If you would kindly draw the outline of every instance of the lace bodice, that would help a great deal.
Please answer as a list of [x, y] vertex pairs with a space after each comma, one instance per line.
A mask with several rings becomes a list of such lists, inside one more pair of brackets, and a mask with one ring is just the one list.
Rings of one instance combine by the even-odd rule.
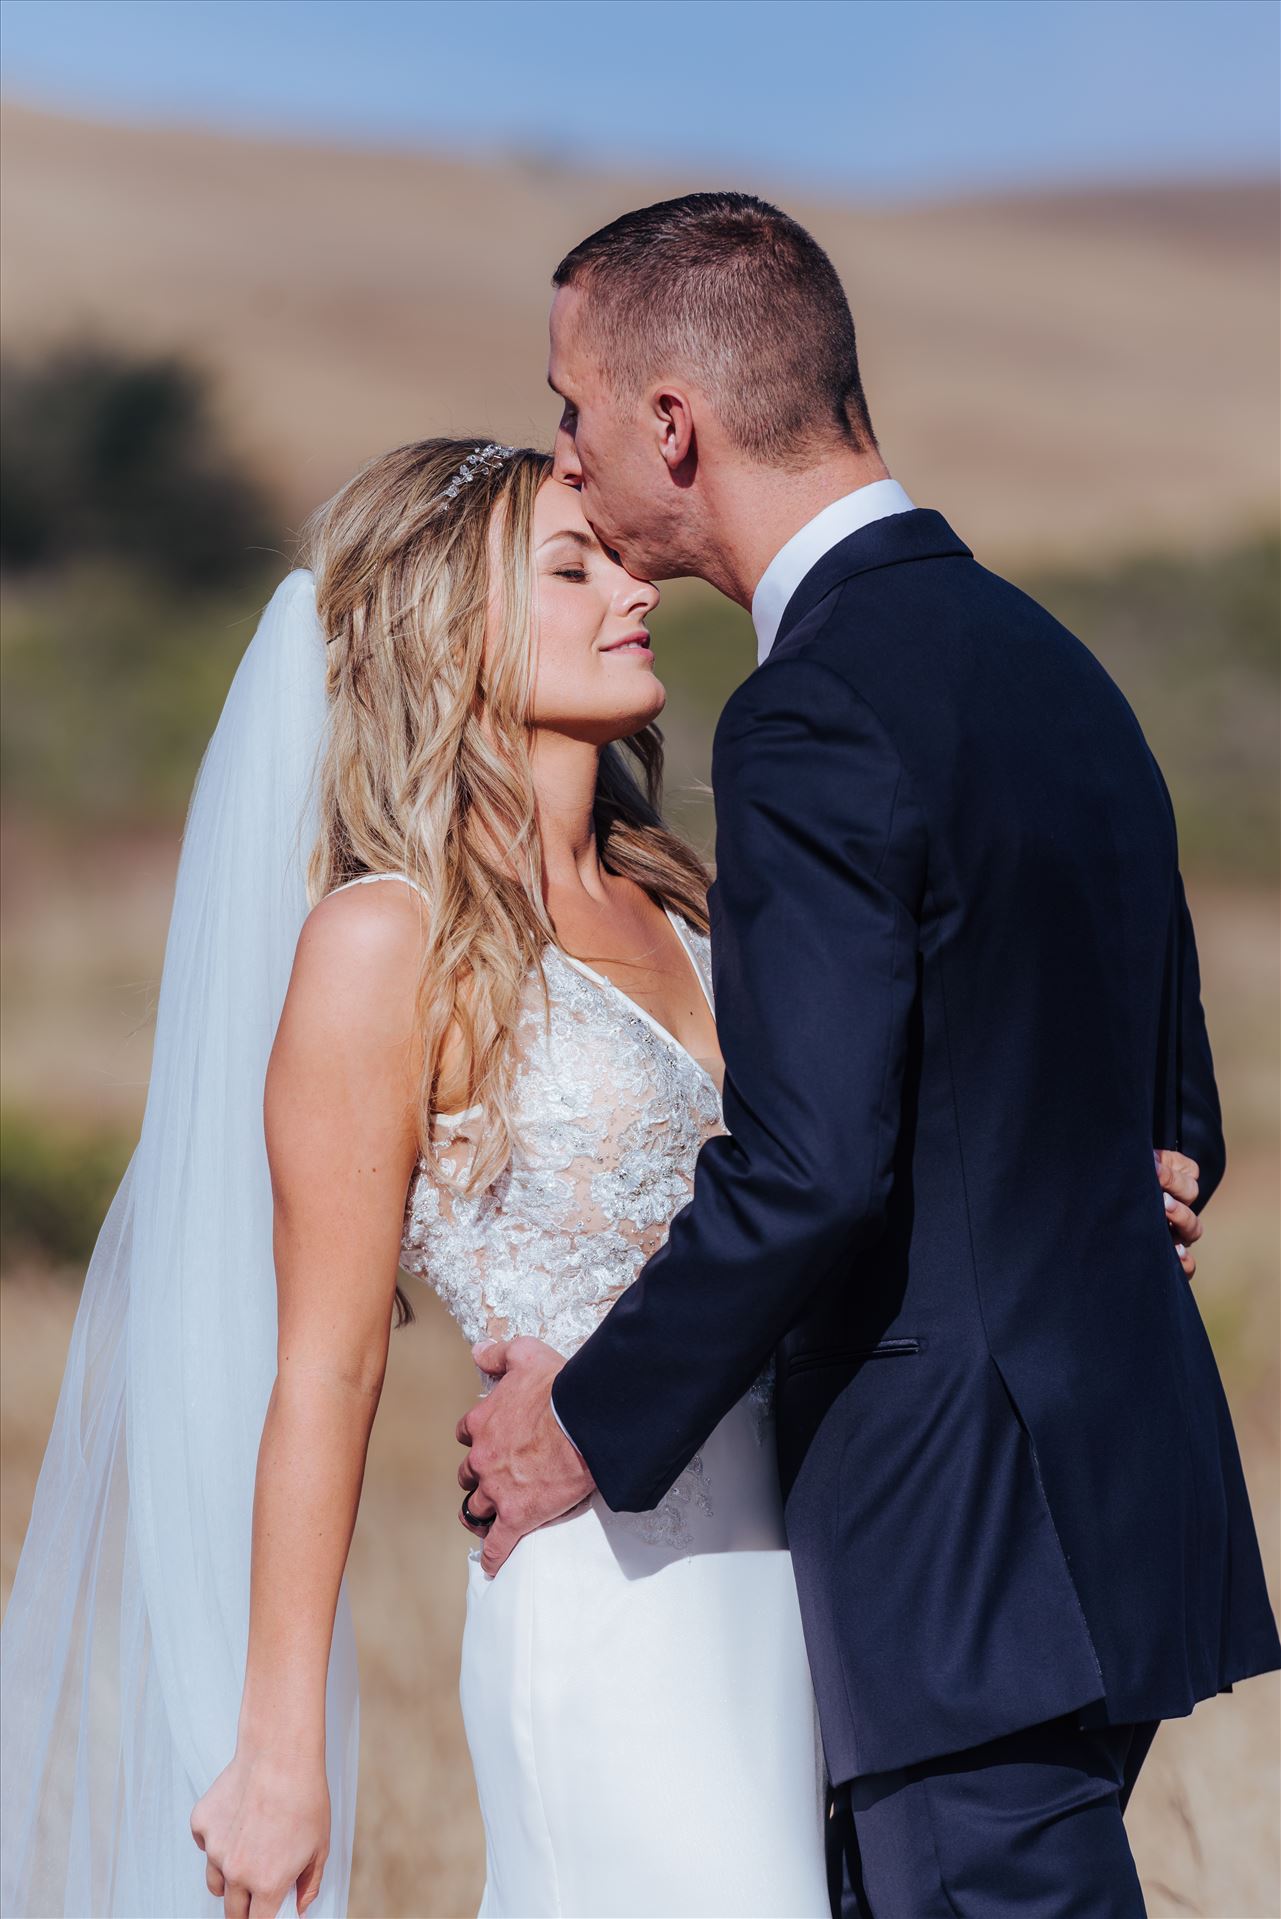
[[[531, 978], [518, 1036], [523, 1055], [515, 1087], [516, 1155], [491, 1187], [471, 1198], [449, 1190], [438, 1175], [461, 1176], [469, 1163], [475, 1112], [437, 1118], [433, 1163], [420, 1162], [408, 1195], [402, 1265], [434, 1286], [470, 1340], [532, 1333], [567, 1355], [579, 1346], [665, 1238], [673, 1215], [690, 1197], [695, 1159], [704, 1140], [723, 1128], [719, 1095], [706, 1070], [661, 1026], [608, 981], [551, 947], [543, 957], [551, 1009], [547, 1024], [540, 986]], [[707, 940], [677, 925], [710, 1000]]]

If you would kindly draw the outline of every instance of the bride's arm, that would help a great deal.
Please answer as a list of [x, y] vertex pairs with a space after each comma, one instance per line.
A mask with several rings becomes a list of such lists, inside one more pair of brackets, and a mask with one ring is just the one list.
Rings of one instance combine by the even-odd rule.
[[303, 930], [268, 1072], [264, 1113], [274, 1199], [274, 1246], [278, 1293], [278, 1369], [260, 1442], [254, 1503], [249, 1642], [235, 1758], [192, 1812], [193, 1834], [206, 1851], [209, 1889], [241, 1911], [244, 1887], [274, 1899], [299, 1879], [299, 1911], [316, 1895], [330, 1839], [324, 1752], [326, 1679], [339, 1590], [354, 1527], [369, 1440], [385, 1372], [405, 1199], [416, 1155], [413, 1010], [420, 942], [417, 904], [405, 888], [379, 885], [333, 895], [314, 909]]

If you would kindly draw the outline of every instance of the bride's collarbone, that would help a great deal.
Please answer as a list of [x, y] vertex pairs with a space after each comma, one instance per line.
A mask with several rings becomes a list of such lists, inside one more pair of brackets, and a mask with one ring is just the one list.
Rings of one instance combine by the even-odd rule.
[[686, 934], [681, 934], [664, 913], [661, 931], [645, 925], [642, 939], [624, 946], [621, 927], [610, 929], [615, 937], [571, 941], [561, 935], [561, 953], [579, 972], [585, 972], [664, 1031], [668, 1038], [700, 1064], [719, 1087], [723, 1068], [714, 1018], [698, 961]]

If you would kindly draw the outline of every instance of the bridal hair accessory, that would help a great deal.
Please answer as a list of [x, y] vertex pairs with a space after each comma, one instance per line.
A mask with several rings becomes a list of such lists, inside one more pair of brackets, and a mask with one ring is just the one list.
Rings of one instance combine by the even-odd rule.
[[481, 474], [491, 472], [519, 450], [514, 447], [491, 442], [470, 454], [463, 460], [440, 496], [442, 501], [454, 499], [464, 487]]

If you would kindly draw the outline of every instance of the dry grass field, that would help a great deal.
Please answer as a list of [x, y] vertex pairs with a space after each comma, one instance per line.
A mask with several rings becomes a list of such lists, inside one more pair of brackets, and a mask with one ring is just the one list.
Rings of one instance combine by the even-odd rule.
[[[481, 1883], [481, 1837], [455, 1693], [467, 1540], [456, 1521], [454, 1420], [472, 1397], [475, 1375], [464, 1343], [431, 1294], [416, 1286], [417, 1324], [394, 1335], [388, 1378], [376, 1424], [350, 1571], [362, 1683], [362, 1769], [351, 1909], [354, 1919], [445, 1919], [475, 1911]], [[158, 975], [175, 853], [172, 841], [87, 848], [82, 865], [12, 838], [5, 849], [6, 1086], [9, 1097], [24, 1102], [41, 1086], [67, 1111], [138, 1123], [147, 1067], [148, 1013]], [[1194, 891], [1207, 1000], [1235, 1153], [1229, 1176], [1211, 1211], [1198, 1290], [1225, 1370], [1270, 1566], [1278, 1560], [1276, 1215], [1277, 897], [1260, 890]], [[1257, 1681], [1164, 1729], [1134, 1800], [1131, 1821], [1154, 1919], [1275, 1919], [1281, 1907], [1275, 1811], [1281, 1780], [1278, 1682]], [[79, 1277], [17, 1272], [0, 1284], [0, 1460], [0, 1571], [7, 1596], [58, 1386]]]
[[[92, 331], [139, 349], [188, 349], [219, 375], [233, 432], [298, 517], [377, 450], [423, 434], [454, 430], [546, 443], [556, 417], [543, 380], [549, 273], [565, 248], [622, 209], [695, 187], [739, 185], [779, 196], [777, 182], [574, 173], [537, 160], [465, 161], [442, 155], [289, 145], [195, 131], [96, 125], [8, 106], [0, 172], [0, 316], [11, 352]], [[1272, 516], [1278, 500], [1276, 186], [1264, 184], [1093, 190], [882, 209], [785, 196], [829, 250], [852, 296], [875, 423], [890, 464], [919, 503], [942, 506], [963, 536], [1001, 563], [1027, 554], [1073, 562], [1116, 546], [1213, 541]]]

